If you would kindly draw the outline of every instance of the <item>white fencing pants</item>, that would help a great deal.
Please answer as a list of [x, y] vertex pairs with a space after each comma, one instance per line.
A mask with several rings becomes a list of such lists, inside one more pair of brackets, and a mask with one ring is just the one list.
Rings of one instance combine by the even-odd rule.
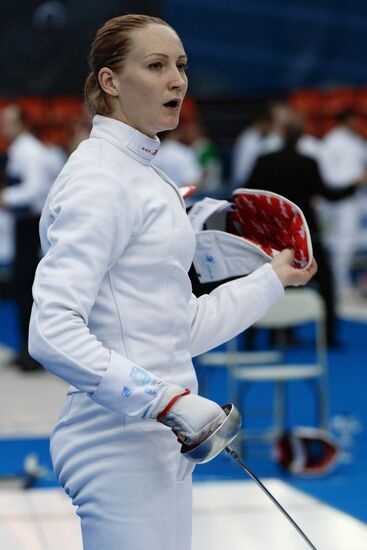
[[323, 207], [324, 212], [323, 217], [327, 226], [326, 239], [326, 244], [331, 253], [331, 264], [336, 290], [338, 294], [352, 287], [351, 276], [351, 270], [353, 259], [357, 246], [358, 234], [360, 230], [360, 212], [359, 201], [362, 200], [358, 197], [351, 197], [336, 203], [330, 203]]
[[144, 421], [121, 417], [96, 404], [84, 393], [76, 393], [69, 396], [51, 438], [51, 454], [57, 478], [77, 507], [77, 512], [81, 519], [83, 550], [191, 550], [192, 501], [191, 474], [194, 466], [180, 455], [180, 446], [170, 429], [154, 421]]
[[351, 269], [356, 247], [356, 239], [360, 228], [359, 209], [358, 203], [354, 197], [342, 201], [335, 205], [334, 214], [334, 243], [331, 260], [335, 279], [336, 292], [340, 293], [352, 287], [351, 276]]

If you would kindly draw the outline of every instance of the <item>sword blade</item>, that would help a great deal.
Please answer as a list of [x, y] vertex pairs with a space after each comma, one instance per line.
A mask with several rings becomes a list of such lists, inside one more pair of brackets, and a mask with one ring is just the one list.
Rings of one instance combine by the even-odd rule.
[[282, 513], [288, 520], [301, 536], [311, 549], [316, 550], [317, 549], [308, 538], [298, 525], [288, 513], [264, 485], [250, 469], [246, 466], [237, 453], [231, 446], [228, 446], [224, 449], [247, 474], [261, 489]]

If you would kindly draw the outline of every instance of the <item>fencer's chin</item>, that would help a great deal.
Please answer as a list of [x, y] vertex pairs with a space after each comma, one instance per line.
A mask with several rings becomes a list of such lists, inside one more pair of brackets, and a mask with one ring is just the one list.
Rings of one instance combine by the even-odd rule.
[[163, 132], [175, 130], [176, 129], [178, 125], [178, 120], [176, 123], [172, 124], [166, 125], [158, 130], [157, 129], [157, 133], [158, 135]]
[[167, 130], [173, 130], [177, 128], [179, 124], [179, 117], [177, 114], [177, 118], [173, 119], [171, 116], [172, 119], [171, 122], [168, 129], [167, 127]]

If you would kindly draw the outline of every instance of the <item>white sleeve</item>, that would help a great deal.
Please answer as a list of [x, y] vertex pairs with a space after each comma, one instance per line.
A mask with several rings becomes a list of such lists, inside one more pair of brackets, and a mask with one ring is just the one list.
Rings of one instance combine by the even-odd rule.
[[248, 179], [255, 164], [256, 160], [260, 153], [260, 141], [251, 133], [246, 132], [238, 138], [234, 146], [233, 155], [233, 168], [232, 181], [235, 186], [243, 186]]
[[188, 147], [181, 144], [176, 147], [172, 147], [170, 143], [165, 147], [161, 148], [154, 162], [154, 165], [164, 172], [178, 187], [189, 185], [198, 185], [203, 174], [203, 171], [198, 161], [194, 152]]
[[221, 285], [210, 293], [197, 298], [193, 295], [190, 304], [191, 328], [191, 355], [194, 357], [212, 349], [236, 336], [262, 317], [273, 303], [279, 300], [284, 294], [283, 285], [270, 264], [266, 263], [247, 277], [243, 277]]
[[339, 139], [339, 140], [325, 138], [321, 149], [320, 160], [320, 169], [322, 177], [329, 187], [335, 187], [339, 188], [348, 186], [362, 175], [364, 168], [363, 163], [356, 161], [355, 148], [347, 141]]
[[114, 351], [106, 348], [88, 328], [88, 318], [103, 279], [111, 266], [123, 252], [129, 241], [141, 222], [142, 217], [133, 194], [122, 187], [121, 182], [102, 172], [98, 177], [86, 174], [75, 181], [69, 181], [51, 202], [53, 221], [48, 228], [49, 249], [38, 267], [33, 288], [34, 302], [30, 324], [29, 345], [30, 354], [48, 369], [82, 391], [88, 392], [94, 401], [119, 414], [142, 417], [149, 416], [149, 409], [167, 384], [153, 377], [150, 373]]
[[335, 178], [338, 179], [338, 170], [334, 168], [339, 165], [339, 155], [338, 151], [335, 151], [331, 143], [325, 138], [321, 146], [319, 160], [319, 166], [322, 177], [327, 185], [333, 185]]
[[46, 198], [47, 188], [48, 183], [47, 179], [45, 158], [42, 155], [41, 150], [24, 147], [18, 151], [20, 172], [22, 180], [19, 184], [6, 187], [2, 192], [2, 197], [6, 208], [37, 207], [41, 201]]
[[194, 152], [190, 150], [188, 150], [186, 159], [183, 168], [180, 182], [176, 184], [181, 187], [187, 185], [198, 185], [203, 174], [203, 170], [201, 166], [198, 161]]

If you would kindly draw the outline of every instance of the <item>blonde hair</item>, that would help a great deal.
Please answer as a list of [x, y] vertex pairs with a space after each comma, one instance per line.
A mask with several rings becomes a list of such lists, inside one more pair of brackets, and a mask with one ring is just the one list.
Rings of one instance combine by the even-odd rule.
[[86, 104], [89, 111], [92, 115], [98, 114], [107, 115], [111, 113], [111, 108], [109, 96], [100, 86], [98, 78], [98, 73], [102, 67], [107, 67], [114, 71], [122, 70], [125, 58], [131, 47], [131, 35], [134, 30], [142, 28], [150, 24], [159, 24], [172, 28], [169, 24], [157, 17], [137, 14], [130, 14], [109, 19], [97, 32], [88, 58], [90, 72], [86, 80], [84, 90]]

